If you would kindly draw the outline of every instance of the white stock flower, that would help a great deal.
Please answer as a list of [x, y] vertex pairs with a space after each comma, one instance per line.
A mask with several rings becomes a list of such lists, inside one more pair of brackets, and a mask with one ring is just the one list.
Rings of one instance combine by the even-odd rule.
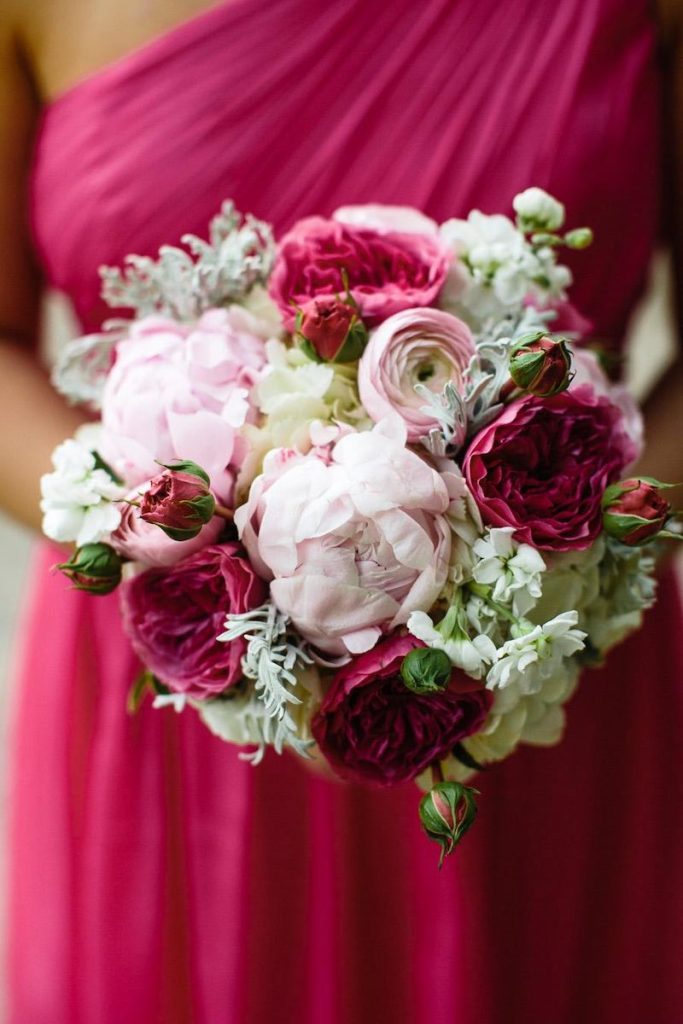
[[97, 467], [95, 456], [86, 446], [73, 438], [59, 445], [51, 457], [55, 472], [44, 475], [41, 480], [41, 509], [43, 513], [43, 532], [51, 539], [61, 543], [75, 541], [78, 547], [97, 542], [117, 528], [121, 518], [120, 509], [113, 503], [125, 497], [126, 489], [114, 482], [106, 470]]
[[460, 274], [455, 274], [452, 290], [447, 285], [442, 293], [441, 304], [450, 311], [462, 314], [472, 328], [491, 318], [500, 318], [514, 310], [520, 310], [526, 297], [531, 295], [540, 300], [564, 298], [564, 290], [572, 280], [568, 268], [557, 264], [555, 250], [549, 246], [538, 249], [532, 245], [508, 217], [498, 214], [488, 216], [475, 209], [466, 220], [454, 218], [444, 223], [440, 230], [442, 239], [454, 252]]
[[541, 575], [547, 567], [539, 552], [528, 544], [517, 544], [512, 537], [514, 529], [506, 528], [490, 528], [484, 536], [473, 544], [473, 553], [479, 560], [473, 565], [472, 576], [477, 583], [492, 586], [492, 600], [511, 605], [515, 616], [525, 616], [542, 595]]
[[564, 224], [565, 210], [564, 205], [542, 189], [537, 187], [530, 187], [515, 196], [513, 200], [513, 208], [518, 215], [520, 226], [526, 230], [547, 231], [556, 231]]
[[586, 633], [576, 628], [579, 614], [574, 610], [564, 612], [542, 625], [538, 625], [522, 636], [508, 640], [498, 651], [498, 659], [489, 671], [487, 677], [487, 688], [494, 689], [515, 686], [520, 694], [527, 695], [541, 692], [547, 686], [552, 687], [562, 672], [563, 662], [584, 648]]
[[471, 640], [462, 630], [458, 630], [454, 637], [444, 637], [435, 626], [427, 613], [415, 610], [410, 616], [407, 623], [409, 631], [428, 646], [445, 652], [453, 665], [474, 678], [479, 679], [485, 675], [488, 667], [496, 660], [496, 647], [488, 636], [480, 635]]

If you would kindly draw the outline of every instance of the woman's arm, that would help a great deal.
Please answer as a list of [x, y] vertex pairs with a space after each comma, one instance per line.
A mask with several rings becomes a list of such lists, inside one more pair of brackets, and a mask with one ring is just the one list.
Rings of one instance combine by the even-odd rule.
[[[641, 461], [642, 471], [664, 481], [683, 482], [683, 0], [660, 0], [665, 66], [664, 113], [665, 129], [665, 160], [663, 169], [664, 193], [663, 216], [664, 228], [673, 256], [676, 323], [680, 340], [677, 359], [660, 380], [645, 402], [646, 438], [647, 447]], [[683, 505], [683, 490], [672, 494], [679, 507]]]
[[38, 110], [19, 43], [19, 28], [13, 17], [10, 4], [4, 4], [0, 13], [0, 255], [0, 453], [0, 507], [25, 524], [35, 527], [39, 525], [39, 478], [49, 467], [49, 456], [56, 444], [71, 434], [83, 418], [81, 413], [67, 407], [52, 388], [35, 355], [40, 289], [39, 275], [32, 258], [26, 218], [26, 185], [32, 138]]

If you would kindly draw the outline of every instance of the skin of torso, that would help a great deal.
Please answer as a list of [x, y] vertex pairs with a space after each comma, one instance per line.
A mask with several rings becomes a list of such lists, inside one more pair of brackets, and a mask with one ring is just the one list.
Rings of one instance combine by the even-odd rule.
[[23, 28], [24, 43], [32, 68], [38, 94], [43, 101], [48, 101], [89, 75], [217, 4], [217, 0], [96, 0], [34, 0], [24, 5]]

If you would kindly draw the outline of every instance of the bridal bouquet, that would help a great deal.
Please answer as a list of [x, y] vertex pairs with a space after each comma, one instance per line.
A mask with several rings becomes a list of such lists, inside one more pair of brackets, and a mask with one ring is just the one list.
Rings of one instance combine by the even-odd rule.
[[476, 791], [464, 784], [476, 770], [506, 757], [521, 743], [552, 745], [561, 738], [565, 706], [582, 672], [637, 626], [654, 596], [652, 540], [672, 534], [670, 508], [656, 480], [627, 475], [641, 448], [641, 421], [631, 398], [604, 374], [598, 357], [579, 344], [589, 327], [565, 300], [571, 272], [558, 259], [563, 247], [582, 250], [592, 239], [586, 227], [563, 233], [564, 207], [541, 189], [532, 188], [514, 197], [515, 219], [478, 212], [439, 225], [415, 209], [373, 205], [344, 207], [330, 218], [306, 217], [275, 243], [270, 226], [226, 204], [211, 224], [209, 242], [190, 235], [152, 259], [130, 256], [124, 269], [103, 268], [103, 296], [111, 306], [130, 314], [69, 345], [55, 370], [55, 385], [72, 401], [84, 403], [101, 416], [54, 451], [54, 472], [42, 478], [44, 533], [77, 546], [61, 569], [79, 589], [103, 595], [119, 587], [124, 627], [146, 670], [130, 696], [135, 707], [151, 690], [155, 705], [194, 709], [216, 736], [245, 747], [256, 764], [268, 746], [326, 760], [339, 777], [385, 786], [414, 778], [425, 791], [419, 810], [426, 833], [448, 854], [474, 819]]

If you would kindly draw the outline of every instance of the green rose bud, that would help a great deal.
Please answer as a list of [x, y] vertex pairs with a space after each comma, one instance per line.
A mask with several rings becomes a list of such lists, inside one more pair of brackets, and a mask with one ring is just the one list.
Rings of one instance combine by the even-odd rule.
[[475, 798], [479, 791], [456, 782], [444, 781], [437, 783], [421, 800], [419, 812], [423, 828], [428, 837], [441, 845], [440, 869], [445, 858], [450, 855], [475, 820], [477, 809]]
[[431, 648], [415, 648], [404, 657], [401, 666], [401, 676], [407, 688], [418, 694], [427, 694], [442, 691], [448, 684], [452, 674], [453, 668], [447, 654], [442, 650]]
[[76, 589], [86, 591], [93, 594], [105, 595], [114, 590], [121, 581], [122, 569], [122, 559], [111, 546], [103, 543], [92, 543], [80, 547], [68, 562], [60, 564], [56, 567], [69, 578]]
[[594, 237], [591, 229], [587, 227], [575, 229], [564, 235], [564, 242], [566, 246], [572, 249], [579, 250], [585, 249], [591, 245]]
[[518, 388], [538, 397], [549, 397], [567, 389], [572, 379], [571, 368], [571, 353], [565, 340], [553, 340], [539, 331], [525, 335], [518, 340], [511, 349], [509, 367], [511, 379]]

